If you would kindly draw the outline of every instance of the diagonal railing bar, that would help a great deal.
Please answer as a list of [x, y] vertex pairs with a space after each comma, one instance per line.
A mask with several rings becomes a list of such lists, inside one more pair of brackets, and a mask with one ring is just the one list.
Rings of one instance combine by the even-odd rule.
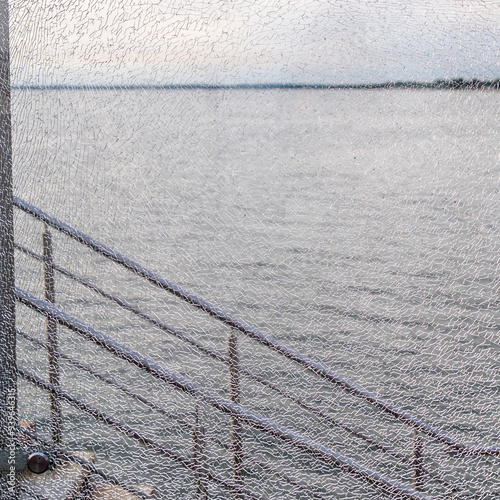
[[386, 492], [403, 498], [420, 499], [429, 498], [423, 494], [383, 474], [374, 471], [330, 449], [279, 425], [238, 404], [228, 400], [209, 390], [199, 387], [187, 379], [176, 373], [171, 371], [139, 353], [128, 348], [101, 332], [70, 316], [49, 303], [35, 297], [27, 292], [15, 287], [15, 293], [18, 301], [41, 314], [53, 317], [58, 323], [107, 350], [114, 355], [134, 365], [177, 389], [200, 399], [227, 415], [233, 415], [246, 424], [303, 451], [321, 461], [350, 474]]
[[355, 396], [368, 402], [406, 424], [422, 432], [461, 453], [475, 455], [491, 455], [500, 456], [500, 446], [493, 446], [471, 447], [457, 441], [445, 434], [440, 430], [390, 403], [334, 372], [326, 367], [294, 350], [230, 315], [200, 298], [188, 292], [121, 254], [113, 250], [87, 235], [15, 196], [12, 203], [18, 208], [74, 239], [160, 288], [180, 298], [184, 301], [196, 307], [225, 324], [238, 330], [260, 343]]
[[[43, 379], [24, 369], [18, 366], [18, 372], [22, 377], [38, 387], [54, 395], [60, 400], [64, 401], [101, 422], [119, 431], [128, 437], [131, 438], [176, 462], [192, 472], [196, 469], [191, 459], [185, 457], [159, 443], [141, 434], [128, 425], [96, 409]], [[263, 496], [254, 493], [242, 487], [238, 486], [231, 481], [221, 477], [209, 471], [204, 471], [207, 478], [229, 492], [241, 494], [257, 500], [266, 500]]]
[[[88, 280], [81, 277], [55, 264], [53, 268], [62, 274], [113, 302], [119, 306], [164, 331], [191, 345], [204, 354], [218, 361], [229, 364], [228, 357], [203, 345], [145, 313], [139, 309], [129, 304], [124, 300], [105, 291]], [[337, 427], [341, 428], [349, 433], [375, 447], [379, 450], [390, 455], [406, 464], [411, 464], [410, 459], [368, 436], [313, 406], [286, 390], [279, 387], [268, 380], [251, 372], [250, 370], [240, 366], [239, 369], [242, 374], [279, 394]], [[21, 244], [14, 244], [17, 249], [35, 259], [40, 261], [44, 258]]]
[[151, 496], [127, 484], [110, 474], [98, 468], [92, 463], [84, 458], [77, 455], [63, 448], [59, 445], [55, 445], [52, 441], [49, 442], [36, 433], [19, 426], [19, 431], [34, 441], [38, 442], [52, 451], [57, 457], [71, 461], [80, 465], [91, 473], [99, 476], [107, 482], [120, 487], [132, 494], [145, 500], [151, 500]]
[[271, 389], [286, 398], [294, 402], [299, 406], [309, 411], [317, 416], [339, 428], [343, 429], [352, 435], [362, 440], [381, 451], [390, 455], [402, 462], [402, 463], [409, 464], [410, 460], [402, 454], [381, 443], [361, 432], [354, 429], [350, 426], [335, 418], [320, 409], [313, 406], [302, 399], [268, 381], [261, 377], [253, 374], [246, 369], [240, 367], [240, 372], [252, 379]]
[[[165, 416], [188, 428], [191, 428], [192, 424], [170, 412], [169, 412], [157, 404], [141, 395], [136, 393], [122, 384], [96, 371], [87, 365], [61, 352], [59, 354], [60, 358], [64, 359], [69, 363], [82, 370], [87, 372], [96, 378], [118, 389], [129, 396], [139, 401], [152, 409]], [[48, 344], [33, 337], [27, 333], [17, 328], [16, 329], [16, 333], [37, 346], [46, 349]]]
[[[60, 357], [64, 359], [78, 368], [87, 372], [108, 384], [117, 388], [126, 394], [140, 401], [151, 408], [183, 425], [188, 428], [192, 428], [192, 424], [181, 418], [167, 411], [155, 403], [148, 400], [142, 396], [135, 393], [126, 387], [107, 377], [101, 374], [84, 364], [72, 358], [64, 353], [60, 353]], [[316, 498], [326, 498], [312, 490], [307, 486], [300, 483], [283, 472], [247, 454], [243, 453], [245, 460], [252, 462], [275, 475], [282, 478], [290, 484], [303, 491], [307, 492]], [[30, 342], [41, 348], [47, 348], [47, 344], [33, 337], [26, 332], [16, 328], [16, 333]], [[214, 436], [207, 434], [206, 437], [223, 448], [229, 450], [230, 446]]]

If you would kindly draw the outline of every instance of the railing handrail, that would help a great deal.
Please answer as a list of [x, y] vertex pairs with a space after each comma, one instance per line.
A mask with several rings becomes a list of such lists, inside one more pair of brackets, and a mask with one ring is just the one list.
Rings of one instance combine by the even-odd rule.
[[364, 400], [408, 425], [422, 432], [436, 440], [462, 453], [478, 455], [491, 455], [500, 456], [500, 446], [472, 447], [459, 442], [443, 433], [437, 428], [402, 410], [358, 385], [335, 373], [328, 368], [314, 361], [245, 323], [235, 318], [197, 296], [186, 291], [146, 268], [71, 226], [48, 214], [42, 210], [14, 196], [13, 201], [14, 206], [90, 248], [101, 255], [124, 267], [162, 289], [169, 292], [201, 310], [225, 324], [236, 329], [270, 349], [297, 363], [303, 367], [360, 399]]
[[[372, 470], [330, 449], [275, 423], [251, 410], [245, 408], [239, 404], [224, 398], [210, 390], [198, 386], [186, 378], [160, 365], [155, 361], [129, 348], [124, 346], [114, 339], [62, 311], [50, 303], [37, 298], [29, 293], [16, 287], [15, 292], [18, 301], [43, 315], [52, 317], [60, 324], [102, 347], [112, 354], [149, 373], [153, 376], [184, 392], [202, 400], [223, 413], [237, 417], [241, 421], [246, 423], [250, 426], [285, 442], [330, 465], [340, 469], [386, 492], [412, 499], [427, 499], [427, 496], [383, 474]], [[67, 399], [62, 390], [44, 381], [45, 388]]]

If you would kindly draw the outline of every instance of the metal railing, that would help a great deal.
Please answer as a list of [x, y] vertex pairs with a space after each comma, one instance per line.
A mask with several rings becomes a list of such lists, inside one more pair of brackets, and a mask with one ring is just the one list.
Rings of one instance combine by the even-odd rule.
[[[15, 197], [13, 205], [44, 223], [43, 242], [43, 255], [39, 255], [24, 246], [16, 244], [17, 249], [43, 263], [44, 272], [45, 300], [41, 300], [22, 290], [16, 289], [16, 300], [47, 317], [47, 343], [42, 342], [19, 330], [18, 334], [41, 348], [47, 349], [49, 357], [49, 380], [45, 381], [20, 367], [19, 374], [51, 395], [51, 433], [53, 442], [59, 446], [61, 437], [61, 401], [64, 401], [186, 467], [194, 474], [196, 498], [207, 498], [206, 481], [212, 481], [233, 494], [235, 498], [261, 498], [245, 487], [243, 463], [253, 459], [243, 450], [242, 425], [244, 424], [276, 438], [335, 468], [340, 469], [392, 495], [409, 498], [427, 498], [422, 492], [426, 475], [443, 484], [451, 491], [461, 491], [463, 487], [451, 483], [436, 473], [425, 468], [423, 444], [420, 434], [427, 436], [461, 455], [479, 455], [500, 456], [500, 448], [491, 446], [471, 447], [453, 439], [435, 427], [401, 410], [391, 403], [354, 384], [325, 367], [199, 298], [43, 211]], [[190, 345], [203, 354], [228, 366], [229, 376], [229, 400], [195, 384], [60, 310], [55, 305], [54, 270], [62, 274], [165, 332]], [[54, 263], [49, 227], [57, 230], [153, 284], [206, 313], [229, 327], [227, 355], [222, 354], [202, 344], [79, 276], [64, 269]], [[230, 416], [231, 428], [232, 481], [206, 470], [203, 450], [207, 439], [218, 440], [207, 435], [196, 411], [194, 425], [179, 418], [125, 386], [60, 352], [57, 339], [57, 324], [62, 325], [142, 370], [192, 396], [195, 402], [202, 401]], [[317, 408], [298, 396], [240, 365], [236, 330], [281, 356], [292, 361], [336, 387], [395, 418], [406, 426], [414, 429], [413, 455], [409, 458]], [[410, 487], [347, 458], [240, 405], [240, 376], [246, 377], [266, 387], [326, 422], [338, 427], [379, 450], [393, 457], [413, 470], [414, 488]], [[142, 436], [126, 425], [101, 413], [61, 389], [59, 377], [59, 359], [65, 360], [154, 409], [190, 428], [193, 443], [191, 460], [169, 449]], [[311, 497], [322, 498], [322, 494], [275, 469], [271, 471], [296, 487], [308, 492]], [[272, 469], [268, 464], [260, 465]]]

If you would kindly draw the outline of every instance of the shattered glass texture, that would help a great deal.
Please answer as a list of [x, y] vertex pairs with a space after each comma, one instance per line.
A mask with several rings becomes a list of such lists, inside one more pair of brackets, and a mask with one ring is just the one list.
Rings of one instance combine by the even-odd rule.
[[[500, 8], [495, 1], [294, 1], [10, 0], [14, 194], [254, 328], [468, 447], [463, 454], [395, 417], [182, 300], [52, 228], [54, 263], [145, 313], [142, 317], [55, 270], [55, 307], [224, 400], [236, 399], [229, 383], [228, 339], [235, 334], [239, 365], [239, 406], [364, 468], [432, 498], [497, 498], [500, 494], [499, 455], [471, 454], [470, 448], [499, 447], [500, 197], [499, 88], [394, 87], [370, 88], [310, 88], [311, 84], [353, 85], [463, 78], [490, 82], [500, 77]], [[403, 497], [252, 424], [232, 418], [198, 394], [185, 392], [120, 358], [63, 325], [58, 325], [61, 390], [136, 431], [135, 437], [63, 400], [62, 449], [95, 452], [95, 466], [127, 486], [151, 485], [159, 499], [248, 498], [398, 498]], [[50, 442], [51, 413], [47, 391], [19, 378], [19, 419], [36, 423], [36, 436]], [[43, 300], [44, 276], [41, 262], [16, 248], [16, 286]], [[19, 366], [48, 381], [47, 350], [19, 332], [17, 354]], [[44, 223], [16, 208], [15, 243], [41, 255]], [[15, 310], [18, 330], [46, 343], [47, 318], [18, 302]], [[94, 472], [80, 498], [97, 498], [91, 489], [110, 482]], [[212, 480], [214, 476], [246, 491], [236, 493]], [[91, 368], [101, 379], [64, 358], [64, 354]], [[184, 335], [182, 339], [159, 327], [159, 323]], [[278, 87], [282, 84], [306, 84], [301, 88]], [[172, 459], [171, 451], [186, 459], [183, 463]], [[233, 455], [242, 460], [241, 469], [234, 465]], [[421, 463], [414, 455], [421, 445]]]

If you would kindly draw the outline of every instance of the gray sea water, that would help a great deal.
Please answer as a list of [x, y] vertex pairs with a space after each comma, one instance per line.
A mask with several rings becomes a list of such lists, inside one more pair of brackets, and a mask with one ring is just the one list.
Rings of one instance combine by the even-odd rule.
[[[13, 100], [15, 194], [65, 221], [201, 297], [458, 439], [472, 445], [499, 445], [500, 201], [499, 92], [423, 90], [145, 90], [14, 91]], [[205, 387], [227, 394], [226, 368], [218, 366], [61, 278], [57, 278], [58, 305]], [[56, 262], [93, 280], [220, 352], [225, 350], [227, 330], [181, 306], [175, 301], [60, 237], [55, 242]], [[382, 419], [377, 425], [371, 410], [241, 337], [241, 363], [357, 427], [410, 454], [412, 433]], [[392, 472], [400, 470], [363, 450], [352, 440], [244, 382], [241, 402], [372, 467]], [[61, 345], [116, 377], [136, 377], [144, 391], [181, 413], [192, 415], [192, 404], [114, 362], [97, 360], [95, 349], [65, 333]], [[67, 367], [63, 380], [72, 390], [140, 425], [153, 417], [103, 388], [92, 389]], [[428, 458], [457, 480], [476, 481], [474, 488], [498, 488], [494, 463], [477, 459], [465, 472], [459, 460], [428, 444], [441, 458]], [[16, 253], [17, 284], [41, 296], [42, 279], [37, 264]], [[17, 240], [39, 251], [41, 227], [16, 212]], [[43, 337], [43, 322], [20, 307], [17, 322]], [[98, 448], [103, 439], [91, 430], [70, 443]], [[331, 484], [316, 480], [335, 496], [349, 498], [343, 479]], [[33, 412], [33, 398], [44, 399], [27, 389], [23, 412]], [[266, 493], [273, 498], [286, 498], [284, 491], [270, 483]], [[180, 472], [176, 493], [163, 498], [181, 498], [185, 493]], [[141, 475], [119, 462], [115, 466], [117, 473]], [[219, 465], [227, 459], [220, 449], [212, 458]], [[44, 362], [44, 355], [31, 353], [28, 359]], [[66, 426], [71, 428], [78, 421], [77, 412]], [[285, 465], [292, 471], [293, 459], [287, 457]]]

